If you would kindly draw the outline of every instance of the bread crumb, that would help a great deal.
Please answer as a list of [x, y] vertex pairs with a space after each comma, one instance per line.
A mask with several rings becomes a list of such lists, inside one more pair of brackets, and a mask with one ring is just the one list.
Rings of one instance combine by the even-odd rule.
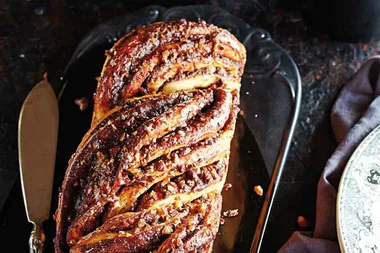
[[230, 209], [232, 210], [228, 210], [224, 212], [223, 211], [223, 216], [229, 218], [235, 217], [239, 215], [238, 210], [239, 209]]
[[224, 185], [223, 188], [224, 191], [228, 191], [231, 187], [232, 189], [232, 184], [228, 183]]
[[180, 237], [177, 237], [176, 242], [175, 240], [175, 245], [178, 247], [180, 247], [182, 244], [183, 243]]
[[88, 106], [88, 99], [84, 97], [83, 98], [77, 99], [75, 100], [75, 104], [77, 104], [78, 105], [80, 110], [82, 111], [86, 109]]
[[168, 225], [164, 227], [162, 231], [163, 234], [168, 235], [174, 232], [173, 231], [173, 230], [171, 226], [169, 225]]
[[255, 193], [260, 196], [263, 196], [263, 190], [261, 186], [260, 185], [256, 185], [254, 188]]
[[243, 116], [244, 115], [244, 111], [242, 110], [240, 110], [239, 113], [240, 116]]
[[224, 225], [225, 224], [225, 220], [222, 216], [220, 219], [220, 225]]
[[309, 221], [303, 216], [298, 216], [297, 221], [298, 226], [301, 228], [308, 228], [309, 226]]

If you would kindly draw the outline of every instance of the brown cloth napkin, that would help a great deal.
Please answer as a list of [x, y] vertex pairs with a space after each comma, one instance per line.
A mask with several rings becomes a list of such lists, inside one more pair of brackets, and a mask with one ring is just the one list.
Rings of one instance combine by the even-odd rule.
[[354, 151], [366, 136], [375, 128], [380, 124], [380, 57], [370, 58], [366, 63], [365, 62], [362, 66], [352, 78], [343, 88], [332, 110], [331, 119], [332, 127], [336, 138], [339, 144], [329, 160], [327, 162], [318, 184], [316, 216], [316, 225], [314, 231], [309, 233], [301, 232], [295, 232], [288, 241], [279, 251], [279, 253], [296, 253], [300, 252], [305, 253], [331, 253], [340, 252], [339, 246], [337, 241], [336, 220], [336, 204], [337, 192], [341, 176], [346, 164]]

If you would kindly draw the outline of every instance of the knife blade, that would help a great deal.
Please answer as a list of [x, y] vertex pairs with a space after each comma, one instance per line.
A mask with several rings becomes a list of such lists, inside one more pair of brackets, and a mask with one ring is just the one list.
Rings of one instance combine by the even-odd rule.
[[18, 141], [19, 163], [21, 182], [25, 207], [28, 221], [33, 224], [33, 229], [29, 241], [30, 252], [43, 252], [44, 240], [44, 234], [42, 228], [42, 222], [49, 218], [53, 180], [54, 176], [58, 130], [58, 104], [56, 96], [52, 88], [48, 82], [45, 80], [37, 84], [30, 92], [24, 102], [20, 113], [18, 131]]

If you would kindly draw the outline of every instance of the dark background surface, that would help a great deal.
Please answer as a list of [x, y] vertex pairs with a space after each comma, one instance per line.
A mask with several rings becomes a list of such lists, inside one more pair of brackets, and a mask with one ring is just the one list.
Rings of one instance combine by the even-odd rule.
[[[74, 49], [81, 38], [96, 25], [113, 17], [134, 11], [149, 4], [160, 4], [166, 6], [209, 3], [222, 8], [241, 18], [248, 23], [260, 26], [269, 31], [276, 42], [286, 49], [298, 64], [303, 82], [303, 99], [300, 117], [275, 205], [265, 243], [266, 252], [274, 252], [283, 244], [293, 231], [298, 229], [296, 220], [299, 215], [305, 216], [310, 221], [312, 230], [315, 218], [315, 198], [318, 179], [325, 164], [336, 144], [330, 127], [329, 114], [335, 98], [342, 86], [366, 59], [379, 53], [380, 49], [380, 41], [376, 39], [368, 39], [368, 35], [361, 38], [368, 41], [351, 43], [336, 41], [323, 33], [324, 29], [316, 25], [315, 20], [309, 25], [306, 19], [312, 15], [303, 11], [307, 9], [306, 1], [281, 0], [274, 9], [275, 1], [264, 1], [260, 2], [244, 0], [182, 1], [149, 1], [145, 0], [121, 1], [76, 1], [72, 0], [62, 1], [13, 0], [5, 1], [0, 0], [0, 166], [2, 182], [6, 180], [13, 181], [18, 175], [17, 146], [17, 120], [22, 103], [30, 89], [42, 79], [43, 74], [47, 72], [51, 83], [59, 90], [58, 81]], [[13, 205], [23, 206], [21, 197], [5, 203], [0, 214], [1, 233], [10, 232], [7, 236], [0, 234], [0, 238], [18, 238], [17, 228], [13, 228], [5, 214], [10, 215], [7, 211]], [[0, 194], [8, 194], [9, 188], [0, 183]], [[15, 182], [12, 192], [19, 192], [19, 181]], [[23, 214], [24, 210], [20, 208], [17, 212]], [[323, 12], [319, 14], [323, 20]]]

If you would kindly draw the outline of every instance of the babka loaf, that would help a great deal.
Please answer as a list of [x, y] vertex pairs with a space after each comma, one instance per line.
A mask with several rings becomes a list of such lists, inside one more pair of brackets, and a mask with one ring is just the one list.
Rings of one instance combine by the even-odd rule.
[[240, 80], [244, 69], [246, 54], [244, 46], [228, 31], [203, 22], [182, 21], [155, 23], [132, 32], [118, 41], [111, 50], [106, 52], [107, 56], [94, 98], [94, 108], [92, 125], [70, 160], [59, 197], [59, 204], [55, 216], [56, 224], [55, 253], [72, 252], [210, 252], [219, 227], [222, 200], [221, 193], [227, 173], [231, 140], [233, 136], [239, 101]]

